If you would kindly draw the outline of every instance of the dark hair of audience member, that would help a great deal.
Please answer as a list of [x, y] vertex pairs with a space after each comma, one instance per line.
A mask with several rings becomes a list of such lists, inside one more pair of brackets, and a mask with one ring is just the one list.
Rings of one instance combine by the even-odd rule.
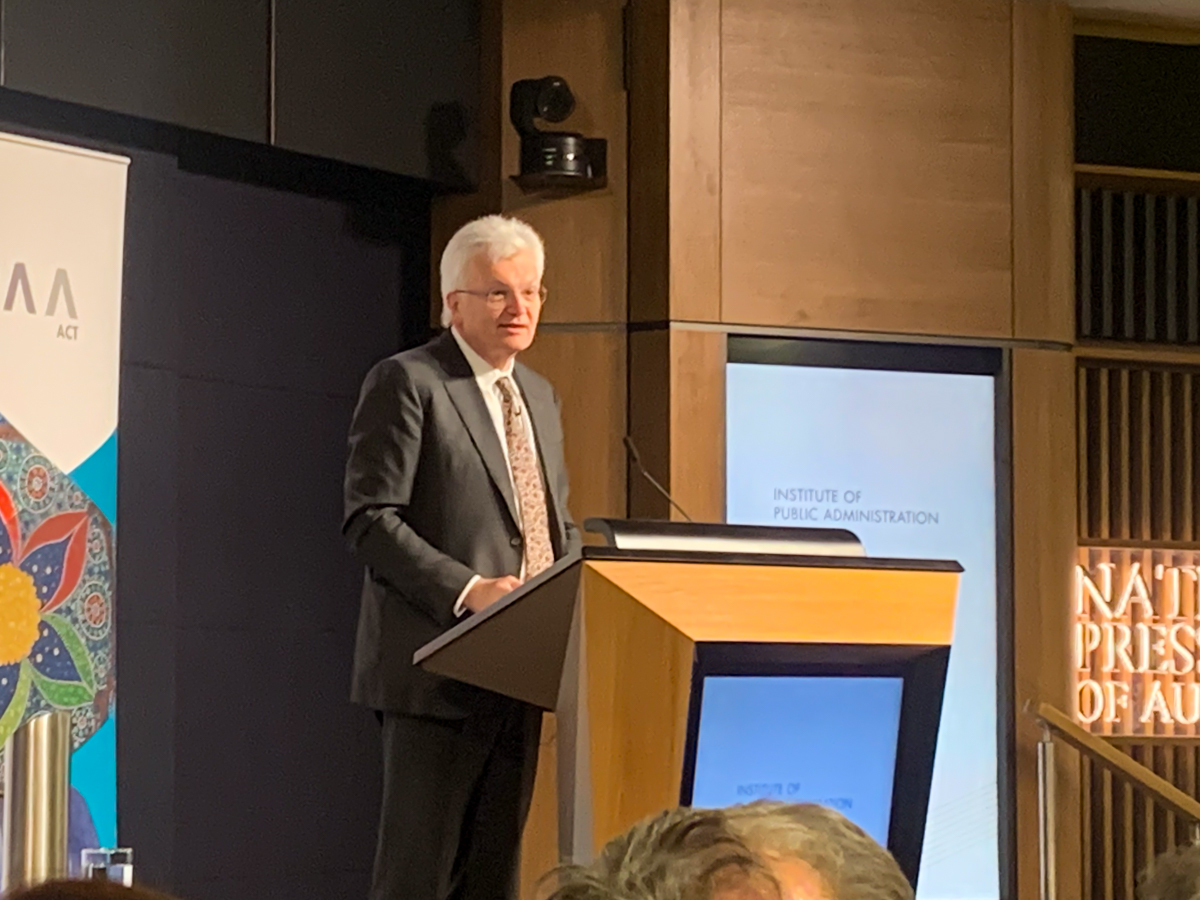
[[85, 880], [65, 881], [48, 882], [34, 887], [19, 889], [5, 895], [4, 900], [174, 900], [168, 895], [140, 887], [127, 887], [111, 882], [95, 880]]

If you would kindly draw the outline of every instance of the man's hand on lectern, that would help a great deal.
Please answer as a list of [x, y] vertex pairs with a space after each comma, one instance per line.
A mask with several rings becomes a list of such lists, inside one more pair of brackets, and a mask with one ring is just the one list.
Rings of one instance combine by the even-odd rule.
[[472, 586], [463, 599], [463, 606], [469, 610], [476, 613], [481, 612], [493, 604], [502, 597], [522, 584], [521, 580], [513, 576], [503, 576], [498, 578], [481, 578]]

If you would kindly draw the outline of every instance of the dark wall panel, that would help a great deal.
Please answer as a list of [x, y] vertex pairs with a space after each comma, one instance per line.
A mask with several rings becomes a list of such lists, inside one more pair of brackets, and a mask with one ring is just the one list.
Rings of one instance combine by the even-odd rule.
[[259, 900], [263, 897], [359, 898], [365, 895], [373, 848], [379, 789], [378, 728], [372, 715], [348, 702], [349, 674], [361, 574], [339, 540], [340, 494], [346, 430], [362, 376], [370, 365], [404, 343], [403, 325], [428, 305], [428, 201], [380, 195], [392, 218], [360, 215], [342, 203], [177, 171], [170, 157], [135, 152], [131, 166], [127, 225], [120, 432], [119, 757], [120, 840], [135, 848], [139, 879], [195, 900]]
[[[177, 577], [179, 545], [177, 533], [179, 471], [177, 460], [179, 416], [179, 377], [170, 370], [127, 364], [122, 367], [120, 455], [120, 478], [127, 487], [119, 498], [117, 671], [118, 675], [118, 833], [123, 841], [136, 846], [138, 874], [152, 883], [169, 884], [174, 859], [176, 666], [175, 662]], [[154, 423], [153, 427], [124, 426], [134, 422]]]
[[4, 0], [5, 87], [244, 139], [262, 141], [268, 137], [268, 0], [105, 0], [99, 3], [76, 0]]
[[401, 250], [392, 240], [362, 236], [344, 204], [188, 175], [178, 181], [178, 212], [173, 221], [182, 334], [178, 362], [188, 376], [294, 391], [355, 397], [363, 374], [363, 361], [377, 356], [400, 340], [400, 282]]
[[1076, 161], [1080, 163], [1200, 172], [1200, 46], [1163, 44], [1084, 36], [1075, 39]]
[[480, 55], [478, 0], [426, 0], [422, 2], [387, 0], [317, 3], [300, 0], [276, 0], [276, 132], [278, 145], [291, 149], [464, 187], [475, 183], [479, 166], [478, 129]]
[[169, 298], [170, 262], [175, 256], [171, 218], [177, 174], [173, 158], [141, 153], [133, 156], [128, 185], [122, 311], [121, 383], [119, 420], [118, 497], [117, 674], [118, 838], [135, 848], [139, 879], [166, 887], [170, 884], [175, 851], [175, 794], [176, 632], [178, 597], [179, 439], [178, 309]]

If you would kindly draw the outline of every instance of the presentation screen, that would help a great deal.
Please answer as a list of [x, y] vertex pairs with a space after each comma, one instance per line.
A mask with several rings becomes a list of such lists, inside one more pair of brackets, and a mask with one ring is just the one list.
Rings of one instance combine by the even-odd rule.
[[793, 802], [817, 802], [840, 810], [885, 846], [887, 842], [900, 722], [903, 678], [894, 677], [750, 676], [709, 676], [703, 680], [692, 802], [700, 807], [722, 807], [765, 797]]
[[[868, 556], [952, 560], [963, 566], [918, 882], [918, 900], [997, 900], [1000, 895], [997, 713], [995, 399], [995, 375], [952, 371], [927, 371], [750, 361], [731, 338], [727, 380], [727, 516], [730, 523], [849, 529], [861, 539]], [[761, 691], [797, 692], [792, 730], [799, 731], [820, 706], [803, 701], [799, 693], [820, 687], [761, 687]], [[880, 745], [873, 751], [861, 750], [871, 761], [893, 752], [893, 742], [864, 735]], [[752, 703], [755, 687], [719, 687], [716, 692], [746, 691]], [[881, 351], [863, 357], [874, 367], [890, 354]], [[791, 753], [825, 751], [793, 743]], [[854, 702], [883, 704], [882, 698], [872, 694]], [[863, 819], [860, 823], [879, 838], [878, 829]], [[779, 736], [789, 732], [775, 717]], [[831, 791], [831, 799], [850, 795]], [[817, 342], [772, 342], [813, 345]]]

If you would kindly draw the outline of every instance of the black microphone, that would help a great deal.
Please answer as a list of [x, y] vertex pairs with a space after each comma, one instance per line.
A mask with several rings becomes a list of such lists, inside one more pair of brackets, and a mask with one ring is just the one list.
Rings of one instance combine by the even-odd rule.
[[629, 458], [640, 474], [689, 522], [694, 521], [675, 501], [667, 490], [648, 472], [641, 462], [640, 455], [630, 435], [624, 435], [623, 440]]

